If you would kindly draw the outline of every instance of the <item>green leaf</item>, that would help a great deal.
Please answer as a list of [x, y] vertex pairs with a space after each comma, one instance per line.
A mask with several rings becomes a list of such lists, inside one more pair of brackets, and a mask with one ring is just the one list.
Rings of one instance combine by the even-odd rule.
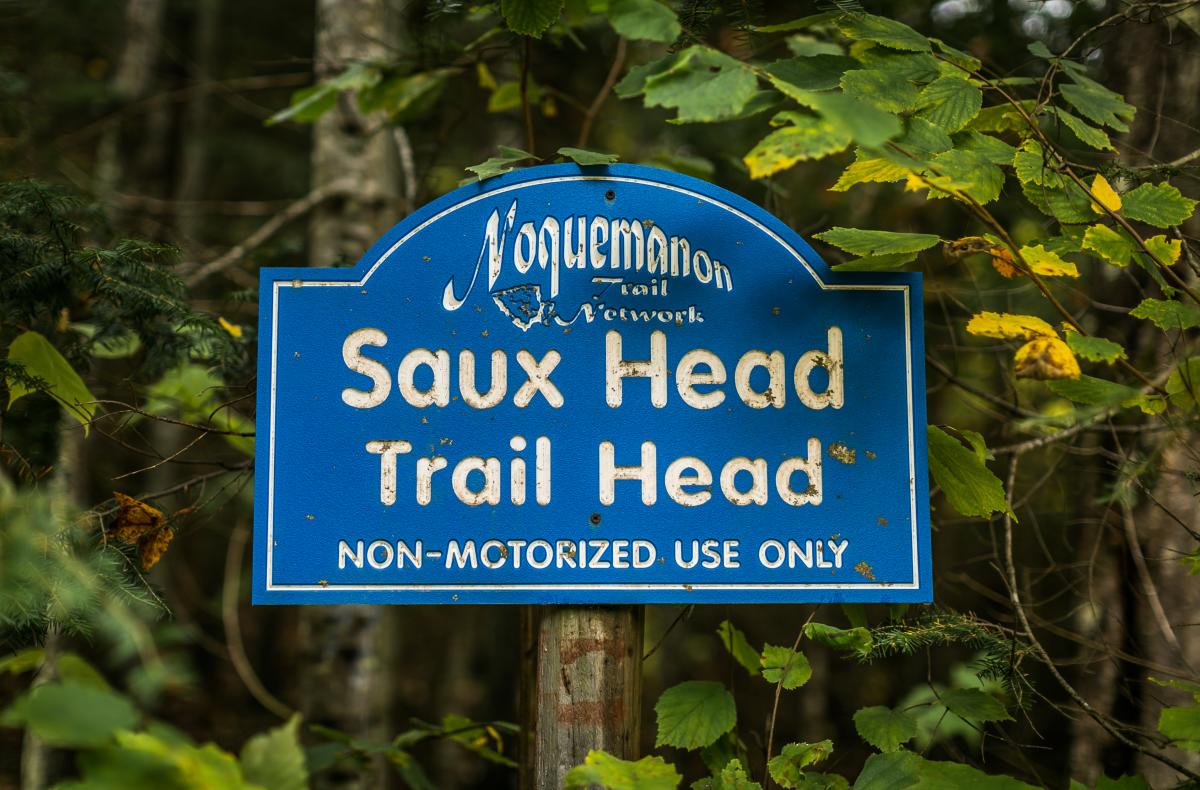
[[[6, 674], [19, 675], [37, 669], [43, 662], [45, 655], [45, 649], [40, 648], [27, 648], [0, 658], [0, 674]], [[755, 671], [757, 674], [757, 655], [755, 655], [756, 667]]]
[[821, 623], [809, 622], [804, 629], [805, 637], [812, 640], [839, 650], [852, 651], [864, 655], [870, 651], [873, 641], [869, 630], [861, 627], [842, 629]]
[[893, 253], [893, 254], [866, 256], [843, 263], [834, 265], [832, 268], [836, 271], [891, 271], [899, 269], [916, 259], [916, 253]]
[[768, 682], [781, 684], [784, 689], [793, 690], [806, 684], [812, 675], [812, 670], [806, 656], [799, 650], [794, 651], [789, 647], [765, 645], [761, 657], [762, 677]]
[[845, 149], [850, 144], [850, 137], [825, 118], [796, 112], [785, 112], [777, 115], [775, 120], [786, 120], [790, 124], [772, 132], [758, 143], [743, 159], [750, 171], [751, 178], [762, 178], [787, 169], [799, 161], [819, 158]]
[[966, 764], [926, 760], [912, 752], [903, 750], [894, 752], [873, 755], [866, 761], [854, 786], [854, 790], [901, 790], [908, 787], [917, 790], [961, 790], [966, 787], [975, 790], [1035, 790], [1034, 787], [1007, 776], [986, 774]]
[[65, 652], [58, 655], [54, 660], [56, 674], [58, 679], [65, 683], [82, 685], [108, 691], [113, 691], [111, 687], [100, 671], [87, 661], [77, 654], [72, 652]]
[[602, 153], [570, 147], [563, 147], [556, 150], [559, 155], [569, 158], [577, 164], [582, 166], [605, 165], [612, 164], [618, 161], [619, 157], [613, 154]]
[[700, 750], [700, 756], [705, 766], [714, 774], [718, 774], [732, 761], [736, 760], [745, 765], [747, 757], [745, 746], [734, 732], [729, 732], [720, 737], [712, 744]]
[[259, 786], [247, 783], [235, 758], [214, 744], [196, 746], [174, 733], [166, 733], [159, 729], [152, 732], [117, 732], [116, 737], [117, 745], [83, 753], [79, 759], [85, 781], [83, 786], [89, 790], [109, 789], [140, 790], [219, 788], [223, 790], [260, 790]]
[[865, 605], [861, 604], [843, 603], [841, 607], [852, 627], [868, 627], [868, 620]]
[[844, 93], [888, 112], [902, 113], [913, 108], [918, 98], [918, 89], [904, 76], [895, 72], [876, 69], [854, 69], [843, 73], [839, 83]]
[[905, 168], [906, 175], [909, 171], [919, 172], [926, 169], [931, 158], [935, 155], [953, 149], [953, 142], [948, 134], [939, 127], [922, 118], [909, 116], [905, 121], [905, 132], [895, 141], [895, 145], [880, 150], [879, 155], [896, 165]]
[[138, 723], [139, 715], [128, 699], [109, 690], [92, 685], [72, 682], [57, 682], [36, 686], [15, 701], [0, 717], [0, 724], [27, 728], [48, 744], [62, 747], [85, 748], [99, 746], [109, 741], [117, 731], [130, 729]]
[[[1014, 132], [1023, 137], [1027, 137], [1032, 131], [1017, 109], [1010, 104], [1006, 103], [983, 108], [980, 112], [969, 124], [970, 128], [978, 131], [999, 133]], [[1018, 102], [1028, 113], [1034, 109], [1035, 102], [1031, 100], [1023, 100]]]
[[753, 26], [749, 29], [755, 32], [764, 33], [773, 33], [788, 32], [805, 29], [831, 21], [838, 15], [832, 12], [823, 12], [782, 23], [762, 26]]
[[1166, 392], [1171, 402], [1179, 408], [1185, 411], [1190, 411], [1200, 403], [1200, 357], [1193, 357], [1184, 361], [1169, 376], [1165, 386]]
[[568, 771], [564, 779], [566, 790], [572, 790], [596, 785], [613, 790], [674, 790], [683, 779], [675, 768], [658, 756], [649, 756], [636, 761], [626, 761], [602, 751], [589, 751], [583, 765], [577, 766]]
[[[520, 83], [516, 81], [507, 81], [498, 85], [496, 89], [490, 94], [486, 108], [488, 113], [499, 113], [520, 108], [522, 104]], [[528, 86], [528, 101], [532, 106], [540, 100], [542, 93], [542, 88], [531, 80]]]
[[919, 116], [951, 133], [961, 129], [980, 112], [982, 105], [982, 94], [979, 88], [968, 80], [955, 76], [944, 76], [927, 85], [920, 93], [915, 107], [920, 108]]
[[880, 47], [872, 47], [855, 53], [863, 67], [874, 70], [885, 71], [915, 82], [928, 83], [938, 78], [941, 74], [938, 60], [929, 53], [900, 52]]
[[938, 427], [930, 425], [928, 431], [929, 468], [934, 481], [942, 490], [951, 506], [962, 515], [988, 518], [994, 513], [1004, 513], [1009, 511], [1002, 483], [977, 456], [975, 452]]
[[623, 78], [614, 85], [614, 93], [620, 98], [629, 98], [643, 93], [646, 81], [652, 76], [663, 73], [672, 65], [675, 59], [674, 55], [668, 55], [654, 61], [636, 66], [630, 69]]
[[1100, 337], [1082, 335], [1068, 328], [1065, 339], [1068, 345], [1075, 355], [1094, 362], [1114, 363], [1118, 360], [1128, 359], [1126, 351], [1119, 343]]
[[1144, 184], [1122, 195], [1122, 214], [1128, 218], [1140, 221], [1161, 228], [1167, 228], [1181, 224], [1192, 215], [1197, 205], [1197, 201], [1184, 197], [1178, 189], [1169, 183], [1164, 182], [1159, 184]]
[[1200, 307], [1192, 303], [1185, 303], [1174, 300], [1161, 300], [1149, 298], [1144, 300], [1129, 313], [1134, 317], [1149, 320], [1161, 329], [1166, 330], [1183, 330], [1192, 328], [1200, 325]]
[[501, 0], [501, 13], [510, 30], [517, 34], [540, 38], [543, 33], [557, 21], [565, 4], [565, 0]]
[[646, 77], [644, 84], [645, 106], [650, 107], [660, 106], [677, 109], [677, 120], [684, 122], [704, 122], [713, 121], [739, 112], [756, 92], [757, 80], [753, 72], [742, 62], [709, 47], [693, 46], [678, 54], [667, 69]]
[[1107, 126], [1121, 132], [1127, 132], [1129, 128], [1126, 122], [1132, 120], [1136, 109], [1124, 102], [1121, 96], [1096, 82], [1072, 71], [1070, 73], [1075, 84], [1063, 83], [1058, 86], [1062, 97], [1086, 118], [1098, 124]]
[[799, 742], [786, 744], [777, 756], [771, 758], [768, 764], [768, 770], [773, 780], [785, 788], [801, 788], [804, 777], [804, 768], [827, 759], [833, 753], [833, 745], [831, 740], [824, 740], [816, 743]]
[[1084, 234], [1082, 247], [1094, 252], [1108, 264], [1123, 267], [1127, 266], [1134, 251], [1134, 241], [1123, 231], [1118, 231], [1101, 224], [1089, 226]]
[[673, 746], [685, 749], [695, 749], [707, 746], [732, 729], [736, 723], [736, 709], [733, 696], [721, 683], [705, 681], [686, 681], [666, 690], [660, 697], [655, 706], [657, 717], [657, 733], [655, 746]]
[[737, 628], [728, 620], [722, 620], [716, 631], [721, 643], [737, 662], [753, 677], [758, 675], [760, 666], [760, 659], [759, 654], [750, 644], [741, 630]]
[[[96, 410], [95, 398], [71, 365], [43, 335], [34, 331], [26, 331], [13, 340], [8, 350], [8, 362], [22, 366], [28, 375], [43, 380], [46, 385], [46, 391], [61, 403], [73, 417], [83, 425], [86, 434]], [[17, 400], [35, 390], [26, 386], [24, 382], [9, 377], [7, 384], [10, 393], [9, 408]]]
[[867, 147], [878, 147], [899, 134], [902, 129], [901, 118], [839, 92], [818, 92], [803, 90], [773, 75], [767, 75], [772, 84], [786, 95], [804, 106], [815, 110], [841, 134], [848, 134], [853, 141]]
[[951, 46], [937, 38], [929, 38], [942, 54], [944, 58], [952, 64], [961, 68], [974, 72], [979, 71], [982, 66], [981, 61], [977, 58]]
[[884, 182], [891, 182], [903, 180], [910, 171], [905, 167], [897, 165], [886, 159], [870, 156], [859, 149], [856, 153], [856, 161], [849, 165], [836, 182], [829, 190], [834, 191], [846, 191], [851, 187], [861, 183]]
[[1023, 192], [1030, 203], [1044, 213], [1066, 224], [1080, 224], [1094, 221], [1097, 215], [1091, 208], [1092, 202], [1089, 196], [1074, 183], [1063, 181], [1061, 188], [1027, 183], [1022, 184]]
[[853, 718], [857, 732], [863, 740], [883, 752], [894, 752], [918, 734], [917, 721], [906, 712], [881, 706], [862, 708], [855, 713]]
[[810, 106], [831, 122], [848, 132], [855, 143], [868, 147], [879, 147], [902, 132], [902, 120], [895, 115], [879, 109], [871, 105], [840, 93], [832, 92], [813, 94], [810, 98]]
[[681, 28], [675, 12], [667, 6], [655, 0], [609, 0], [608, 17], [613, 29], [622, 37], [633, 40], [646, 40], [667, 43], [673, 42], [680, 34]]
[[807, 57], [798, 57], [774, 61], [764, 68], [767, 73], [801, 90], [821, 91], [837, 87], [844, 73], [859, 66], [855, 59], [838, 55], [818, 55]]
[[250, 738], [243, 747], [240, 758], [246, 781], [262, 786], [266, 790], [308, 790], [308, 773], [305, 762], [305, 756], [299, 741], [299, 715], [293, 715], [285, 724]]
[[319, 119], [336, 105], [337, 95], [344, 91], [363, 91], [378, 83], [382, 75], [376, 66], [364, 63], [354, 63], [340, 74], [324, 82], [296, 91], [292, 96], [289, 106], [270, 117], [264, 124], [270, 126], [285, 120], [291, 120], [299, 122], [311, 122]]
[[[715, 123], [746, 119], [760, 114], [779, 110], [784, 105], [784, 100], [778, 92], [770, 90], [757, 90], [742, 107], [736, 111], [713, 117], [709, 122]], [[668, 119], [667, 123], [674, 125], [681, 125], [686, 122], [675, 119]]]
[[750, 779], [743, 764], [734, 758], [712, 776], [698, 781], [691, 786], [693, 790], [762, 790], [762, 786]]
[[843, 55], [843, 49], [837, 44], [831, 41], [821, 40], [805, 34], [797, 34], [787, 38], [787, 45], [792, 54], [798, 57], [810, 57], [820, 55]]
[[1158, 731], [1175, 742], [1175, 746], [1182, 749], [1186, 749], [1190, 752], [1200, 752], [1200, 706], [1190, 705], [1186, 707], [1164, 707], [1158, 718]]
[[853, 254], [863, 256], [880, 255], [896, 253], [915, 253], [932, 247], [940, 242], [940, 238], [933, 234], [906, 233], [835, 227], [829, 230], [816, 234], [816, 238]]
[[840, 31], [849, 38], [874, 42], [890, 48], [908, 51], [929, 52], [931, 48], [929, 39], [905, 24], [888, 18], [865, 13], [849, 13], [840, 17], [836, 24]]
[[931, 186], [928, 195], [932, 199], [950, 197], [947, 191], [963, 193], [983, 205], [999, 198], [1005, 179], [1004, 171], [977, 154], [969, 151], [954, 149], [937, 155], [932, 159], [930, 171], [923, 176]]
[[942, 703], [952, 712], [964, 719], [969, 721], [980, 722], [1011, 720], [1011, 716], [1000, 702], [990, 695], [978, 688], [949, 689], [939, 696]]
[[1064, 177], [1053, 169], [1042, 147], [1037, 141], [1027, 140], [1022, 145], [1014, 154], [1012, 161], [1015, 173], [1022, 184], [1032, 184], [1045, 186], [1053, 188], [1060, 188], [1065, 181]]
[[977, 131], [972, 129], [955, 135], [954, 145], [957, 149], [970, 152], [993, 164], [1000, 165], [1008, 165], [1012, 163], [1017, 149], [1000, 139]]
[[449, 77], [458, 71], [454, 69], [439, 69], [408, 75], [396, 75], [382, 80], [358, 93], [359, 108], [364, 113], [386, 111], [393, 121], [401, 123], [412, 121], [426, 114], [440, 95]]
[[1075, 116], [1059, 108], [1051, 108], [1054, 115], [1061, 122], [1083, 143], [1098, 150], [1115, 150], [1107, 134], [1101, 129], [1092, 126]]
[[482, 163], [465, 168], [467, 171], [475, 173], [478, 180], [482, 180], [509, 172], [514, 169], [516, 163], [538, 158], [525, 151], [505, 146], [498, 146], [499, 156], [491, 157]]
[[321, 84], [308, 87], [295, 91], [292, 95], [289, 105], [267, 119], [263, 124], [270, 126], [286, 120], [293, 120], [299, 122], [311, 122], [317, 120], [336, 106], [338, 91], [325, 84]]
[[1095, 406], [1106, 406], [1135, 401], [1141, 395], [1138, 390], [1121, 384], [1082, 374], [1078, 379], [1062, 379], [1047, 381], [1048, 388], [1057, 395], [1077, 403]]

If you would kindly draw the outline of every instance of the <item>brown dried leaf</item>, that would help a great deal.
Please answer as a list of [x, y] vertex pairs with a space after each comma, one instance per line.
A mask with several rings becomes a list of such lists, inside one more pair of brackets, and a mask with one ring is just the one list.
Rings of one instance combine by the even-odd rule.
[[146, 503], [119, 492], [114, 492], [114, 496], [119, 506], [117, 517], [107, 533], [110, 538], [129, 545], [137, 546], [139, 556], [144, 570], [152, 568], [159, 560], [174, 536], [174, 531], [168, 526], [166, 517], [161, 511]]

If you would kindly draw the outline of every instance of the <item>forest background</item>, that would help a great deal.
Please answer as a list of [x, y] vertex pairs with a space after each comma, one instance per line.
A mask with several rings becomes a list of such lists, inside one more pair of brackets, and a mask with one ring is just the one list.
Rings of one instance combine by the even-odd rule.
[[[304, 786], [473, 787], [516, 786], [526, 613], [517, 607], [249, 607], [257, 267], [355, 261], [386, 228], [468, 177], [511, 167], [599, 152], [704, 178], [761, 204], [816, 244], [831, 264], [924, 271], [929, 415], [934, 456], [935, 607], [735, 606], [647, 607], [641, 752], [666, 758], [637, 768], [598, 761], [578, 781], [626, 772], [673, 787], [667, 770], [720, 787], [751, 780], [788, 786], [871, 786], [871, 761], [923, 787], [961, 787], [969, 777], [928, 767], [944, 760], [1046, 786], [1167, 786], [1194, 782], [1200, 769], [1200, 516], [1194, 377], [1199, 375], [1195, 198], [1200, 192], [1200, 10], [1196, 4], [1051, 0], [938, 0], [857, 3], [583, 1], [482, 3], [361, 0], [232, 3], [228, 0], [0, 1], [0, 347], [4, 355], [0, 454], [0, 787], [39, 787], [83, 774], [91, 787], [123, 787], [142, 770], [148, 786]], [[719, 704], [700, 733], [669, 732], [655, 704], [688, 681], [707, 681]], [[186, 765], [214, 779], [185, 784]]]

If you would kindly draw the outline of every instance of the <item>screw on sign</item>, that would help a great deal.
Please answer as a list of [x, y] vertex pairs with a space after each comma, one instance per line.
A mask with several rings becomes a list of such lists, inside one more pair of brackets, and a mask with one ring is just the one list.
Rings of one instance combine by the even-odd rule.
[[[352, 269], [262, 269], [259, 388], [254, 596], [255, 603], [513, 603], [546, 605], [530, 634], [538, 649], [537, 727], [552, 726], [544, 706], [570, 711], [554, 727], [586, 729], [553, 748], [538, 735], [540, 775], [581, 762], [580, 743], [628, 753], [638, 705], [625, 672], [606, 669], [614, 650], [637, 665], [641, 651], [640, 610], [563, 607], [674, 602], [915, 602], [931, 600], [919, 274], [832, 272], [797, 234], [755, 205], [702, 181], [645, 167], [556, 165], [531, 168], [460, 188], [418, 211], [381, 238]], [[586, 703], [576, 674], [592, 678]]]

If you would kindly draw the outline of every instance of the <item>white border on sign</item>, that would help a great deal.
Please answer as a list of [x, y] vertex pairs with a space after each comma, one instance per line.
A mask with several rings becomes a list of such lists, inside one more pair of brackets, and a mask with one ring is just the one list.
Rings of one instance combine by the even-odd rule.
[[378, 268], [408, 240], [428, 226], [463, 207], [508, 192], [538, 185], [575, 181], [600, 181], [634, 183], [677, 192], [700, 200], [727, 211], [752, 225], [774, 240], [800, 263], [822, 290], [900, 291], [904, 298], [905, 365], [908, 418], [911, 546], [913, 576], [911, 583], [846, 584], [804, 583], [783, 584], [774, 582], [731, 584], [718, 583], [685, 585], [694, 590], [808, 589], [813, 590], [859, 589], [915, 589], [919, 587], [917, 512], [911, 330], [911, 290], [910, 285], [826, 284], [800, 252], [769, 228], [740, 210], [713, 198], [679, 186], [629, 176], [596, 176], [577, 175], [552, 177], [518, 183], [478, 195], [444, 209], [412, 229], [381, 255], [360, 281], [338, 281], [276, 280], [272, 292], [272, 329], [268, 464], [266, 590], [318, 591], [322, 590], [367, 591], [373, 590], [426, 592], [464, 590], [478, 591], [629, 590], [677, 590], [683, 585], [678, 583], [564, 584], [300, 584], [273, 584], [273, 556], [275, 429], [279, 289], [283, 287], [362, 287]]

